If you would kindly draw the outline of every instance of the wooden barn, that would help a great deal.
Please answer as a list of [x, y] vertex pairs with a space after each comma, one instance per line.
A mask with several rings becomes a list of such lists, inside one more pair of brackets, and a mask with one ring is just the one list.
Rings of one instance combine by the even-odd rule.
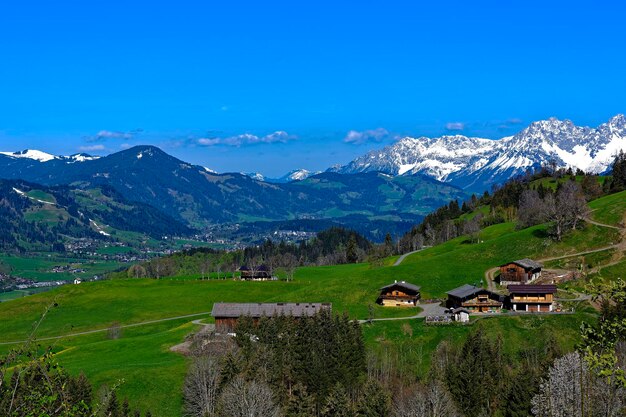
[[396, 281], [394, 283], [381, 288], [377, 303], [384, 306], [405, 307], [412, 307], [416, 306], [420, 298], [420, 287], [403, 281]]
[[297, 318], [313, 316], [324, 309], [329, 310], [333, 309], [331, 303], [215, 303], [211, 315], [215, 318], [216, 330], [221, 333], [232, 333], [238, 321], [241, 317], [248, 316], [256, 323], [261, 317], [269, 317], [285, 315]]
[[272, 272], [268, 266], [263, 264], [255, 268], [252, 268], [245, 265], [241, 266], [238, 270], [240, 274], [242, 280], [247, 280], [260, 281], [273, 280]]
[[503, 305], [504, 297], [500, 295], [487, 290], [486, 289], [467, 284], [448, 292], [447, 291], [448, 298], [446, 306], [451, 309], [456, 309], [461, 307], [467, 309], [470, 313], [483, 312], [500, 312]]
[[542, 265], [530, 259], [525, 258], [520, 260], [514, 261], [500, 266], [500, 276], [499, 281], [501, 285], [527, 284], [531, 283], [541, 277]]
[[554, 301], [554, 295], [557, 291], [557, 285], [509, 285], [508, 290], [510, 295], [509, 300], [512, 310], [517, 311], [542, 312], [549, 312], [553, 311]]

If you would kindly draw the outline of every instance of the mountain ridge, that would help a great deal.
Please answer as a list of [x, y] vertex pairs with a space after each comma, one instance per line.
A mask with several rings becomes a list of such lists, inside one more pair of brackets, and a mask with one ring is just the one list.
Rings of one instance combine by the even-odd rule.
[[558, 167], [570, 167], [593, 173], [606, 173], [616, 152], [626, 149], [626, 116], [618, 114], [596, 128], [577, 126], [569, 120], [550, 119], [534, 122], [516, 134], [498, 139], [489, 139], [459, 135], [445, 135], [437, 138], [421, 137], [416, 138], [406, 137], [387, 147], [369, 152], [342, 166], [330, 167], [329, 171], [347, 174], [358, 172], [380, 171], [392, 175], [408, 175], [421, 174], [473, 191], [481, 191], [512, 177], [554, 161]]

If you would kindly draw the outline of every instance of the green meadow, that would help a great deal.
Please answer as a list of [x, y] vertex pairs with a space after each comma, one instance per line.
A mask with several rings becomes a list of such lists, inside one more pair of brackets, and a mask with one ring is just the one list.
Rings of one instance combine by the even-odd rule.
[[[96, 387], [105, 384], [111, 386], [123, 379], [119, 393], [121, 397], [128, 397], [132, 404], [164, 417], [181, 415], [181, 387], [187, 367], [187, 359], [169, 350], [196, 329], [191, 317], [124, 328], [119, 339], [108, 339], [106, 329], [116, 322], [125, 325], [200, 313], [210, 321], [209, 314], [215, 302], [332, 302], [334, 313], [345, 314], [354, 319], [367, 319], [372, 306], [374, 317], [405, 317], [416, 314], [414, 309], [384, 308], [374, 305], [380, 287], [396, 280], [404, 280], [422, 286], [422, 299], [445, 297], [445, 292], [465, 283], [481, 284], [486, 270], [510, 260], [526, 257], [540, 259], [604, 247], [620, 239], [618, 230], [588, 224], [581, 230], [568, 234], [561, 243], [548, 239], [546, 225], [516, 231], [513, 222], [490, 226], [481, 232], [480, 243], [471, 244], [465, 236], [408, 256], [400, 266], [394, 267], [390, 257], [382, 268], [363, 264], [298, 268], [293, 282], [244, 282], [228, 280], [199, 280], [191, 277], [159, 279], [124, 279], [69, 285], [47, 292], [0, 304], [0, 344], [0, 352], [5, 352], [12, 346], [5, 343], [26, 339], [45, 308], [55, 303], [38, 329], [37, 337], [67, 336], [60, 339], [40, 341], [44, 346], [51, 345], [60, 363], [73, 373], [84, 371]], [[564, 351], [571, 350], [579, 340], [580, 322], [596, 320], [594, 310], [578, 304], [576, 313], [568, 315], [514, 316], [504, 313], [500, 316], [474, 320], [470, 326], [428, 326], [420, 319], [375, 322], [362, 325], [367, 346], [376, 353], [400, 355], [406, 366], [418, 377], [424, 376], [429, 368], [431, 354], [443, 339], [460, 344], [471, 330], [481, 325], [491, 337], [501, 337], [507, 353], [514, 355], [521, 349], [529, 347], [539, 348], [555, 341]], [[619, 222], [619, 199], [609, 196], [592, 203], [595, 219]], [[626, 262], [600, 270], [605, 279], [613, 279], [626, 271]], [[92, 330], [105, 331], [79, 336], [69, 335]], [[597, 263], [605, 262], [605, 255], [597, 254]]]

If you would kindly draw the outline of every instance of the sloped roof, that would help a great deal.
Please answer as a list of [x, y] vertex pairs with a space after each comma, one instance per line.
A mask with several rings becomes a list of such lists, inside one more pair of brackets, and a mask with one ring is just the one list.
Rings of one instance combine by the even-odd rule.
[[392, 284], [385, 286], [380, 289], [381, 291], [395, 287], [399, 287], [407, 289], [412, 291], [419, 292], [421, 287], [413, 284], [408, 283], [404, 281], [399, 281], [401, 282], [396, 282]]
[[470, 314], [470, 311], [463, 307], [459, 307], [452, 310], [453, 315], [454, 314], [457, 314], [461, 312], [466, 312], [464, 313]]
[[473, 286], [473, 285], [466, 284], [462, 286], [447, 292], [447, 294], [452, 296], [455, 297], [462, 298], [473, 295], [479, 292], [484, 289], [477, 287]]
[[542, 268], [543, 265], [537, 262], [527, 258], [522, 259], [518, 260], [502, 265], [503, 266], [507, 265], [511, 263], [516, 264], [526, 269], [538, 269]]
[[330, 303], [215, 303], [211, 315], [214, 317], [236, 318], [244, 316], [249, 316], [255, 318], [264, 317], [262, 316], [271, 317], [277, 315], [282, 315], [298, 317], [313, 316], [323, 309], [331, 310], [332, 306]]
[[557, 286], [550, 284], [548, 285], [509, 285], [507, 288], [511, 294], [515, 293], [516, 294], [553, 294], [557, 292]]

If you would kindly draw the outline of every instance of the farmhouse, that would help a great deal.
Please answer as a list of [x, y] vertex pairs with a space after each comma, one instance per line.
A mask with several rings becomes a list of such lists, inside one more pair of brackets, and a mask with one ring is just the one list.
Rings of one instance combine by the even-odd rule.
[[451, 309], [462, 307], [473, 313], [476, 312], [500, 312], [502, 307], [504, 298], [500, 295], [484, 289], [467, 284], [448, 292], [448, 298], [446, 306]]
[[532, 283], [541, 276], [542, 265], [530, 259], [525, 258], [520, 260], [514, 261], [500, 266], [500, 276], [499, 280], [501, 285], [524, 284]]
[[553, 311], [554, 299], [554, 294], [556, 293], [557, 289], [556, 285], [509, 285], [508, 290], [510, 294], [509, 301], [513, 310], [516, 311], [543, 312], [549, 312]]
[[420, 298], [420, 287], [403, 281], [396, 281], [394, 283], [381, 288], [377, 303], [384, 306], [396, 306], [415, 307]]
[[219, 332], [232, 332], [235, 327], [237, 322], [241, 317], [248, 316], [256, 323], [262, 317], [269, 317], [285, 315], [297, 318], [313, 316], [323, 310], [332, 310], [332, 303], [215, 303], [211, 315], [215, 318], [216, 330]]
[[241, 279], [244, 280], [262, 281], [269, 280], [273, 279], [271, 270], [264, 264], [254, 268], [245, 265], [241, 266], [238, 270], [241, 274]]

